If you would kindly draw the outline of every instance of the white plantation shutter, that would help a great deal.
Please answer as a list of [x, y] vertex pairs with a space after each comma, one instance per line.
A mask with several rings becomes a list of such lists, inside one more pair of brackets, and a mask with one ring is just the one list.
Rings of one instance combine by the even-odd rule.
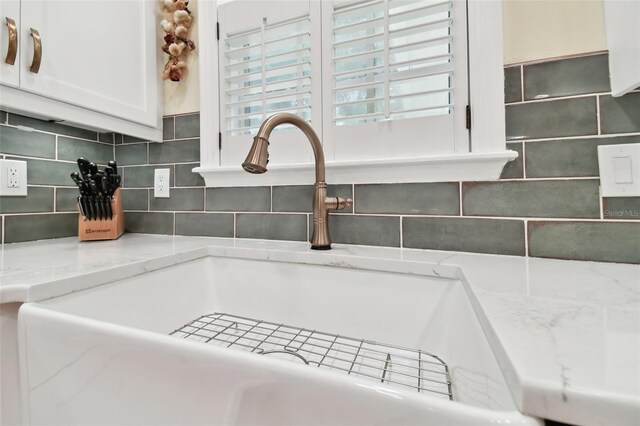
[[404, 0], [328, 1], [323, 7], [324, 42], [323, 71], [332, 77], [324, 89], [325, 137], [332, 140], [334, 158], [340, 160], [413, 157], [419, 155], [468, 151], [468, 135], [464, 128], [467, 90], [466, 20], [464, 2], [456, 1]]
[[[307, 120], [317, 129], [321, 130], [320, 73], [319, 22], [315, 23], [312, 19], [319, 21], [319, 5], [316, 5], [316, 14], [311, 7], [311, 1], [299, 1], [253, 2], [249, 1], [227, 3], [219, 8], [220, 34], [220, 55], [221, 133], [223, 144], [221, 164], [239, 165], [248, 151], [253, 138], [264, 119], [277, 112], [290, 112]], [[311, 161], [312, 150], [298, 132], [282, 126], [274, 131], [270, 152], [271, 164]]]

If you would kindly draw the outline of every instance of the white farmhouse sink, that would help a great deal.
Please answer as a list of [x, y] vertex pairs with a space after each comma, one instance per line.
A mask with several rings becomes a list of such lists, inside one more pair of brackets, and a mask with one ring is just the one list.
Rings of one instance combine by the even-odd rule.
[[[540, 424], [537, 420], [519, 414], [461, 281], [436, 277], [416, 269], [412, 274], [356, 269], [344, 262], [331, 266], [206, 256], [199, 259], [44, 302], [23, 305], [19, 313], [24, 412], [31, 424], [87, 425], [94, 424], [168, 425], [219, 424], [325, 425], [330, 424], [396, 425], [403, 424]], [[251, 353], [183, 338], [185, 334], [171, 332], [200, 317], [215, 312], [304, 328], [307, 334], [313, 330], [417, 349], [438, 355], [449, 367], [453, 401], [444, 395], [388, 382], [398, 376], [399, 362], [395, 353], [383, 372], [385, 380], [306, 364], [297, 356]], [[237, 324], [229, 331], [238, 337]]]

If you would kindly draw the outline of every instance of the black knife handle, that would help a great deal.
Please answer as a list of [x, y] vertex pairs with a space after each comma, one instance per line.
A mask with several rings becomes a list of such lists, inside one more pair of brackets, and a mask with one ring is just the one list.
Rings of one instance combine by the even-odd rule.
[[79, 158], [77, 161], [78, 167], [84, 181], [87, 181], [88, 179], [87, 175], [91, 172], [89, 168], [90, 162], [87, 160], [83, 158]]
[[112, 160], [108, 162], [107, 166], [112, 170], [114, 175], [116, 175], [118, 174], [117, 165], [116, 161]]

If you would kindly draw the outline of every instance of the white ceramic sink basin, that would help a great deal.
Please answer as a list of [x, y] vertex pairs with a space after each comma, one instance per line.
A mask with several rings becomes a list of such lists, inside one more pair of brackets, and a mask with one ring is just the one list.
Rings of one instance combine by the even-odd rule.
[[[539, 424], [537, 420], [519, 414], [461, 281], [417, 273], [407, 274], [356, 269], [344, 263], [328, 266], [209, 256], [44, 302], [23, 305], [19, 314], [25, 415], [31, 424], [177, 425], [204, 424], [261, 424], [284, 425], [371, 424], [388, 425], [411, 424]], [[388, 383], [378, 379], [304, 364], [296, 356], [262, 355], [186, 339], [168, 334], [197, 318], [210, 313], [225, 313], [432, 352], [448, 363], [453, 401], [446, 396]], [[394, 372], [398, 362], [394, 358], [386, 374]]]

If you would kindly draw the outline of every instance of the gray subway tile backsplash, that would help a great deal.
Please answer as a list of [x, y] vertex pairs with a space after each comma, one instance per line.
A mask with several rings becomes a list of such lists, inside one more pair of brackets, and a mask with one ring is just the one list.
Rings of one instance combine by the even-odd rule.
[[151, 143], [149, 146], [149, 164], [170, 163], [193, 162], [200, 161], [200, 143], [199, 139], [190, 139], [168, 143]]
[[206, 210], [211, 211], [233, 211], [256, 212], [269, 212], [271, 209], [271, 191], [270, 187], [243, 187], [221, 188], [206, 188]]
[[585, 180], [522, 181], [512, 182], [463, 182], [463, 192], [462, 196], [463, 214], [467, 216], [545, 217], [550, 218], [599, 218], [599, 180]]
[[152, 194], [150, 198], [150, 210], [173, 211], [204, 211], [204, 188], [172, 188], [170, 191], [170, 198], [155, 198]]
[[452, 251], [466, 251], [482, 253], [524, 256], [525, 252], [525, 236], [524, 221], [518, 220], [485, 219], [460, 217], [454, 218], [430, 217], [403, 217], [403, 246], [410, 248], [428, 249]]
[[55, 238], [68, 237], [77, 235], [78, 215], [73, 213], [52, 213], [50, 214], [20, 215], [8, 215], [4, 217], [4, 243], [10, 243]]
[[600, 97], [600, 116], [602, 133], [605, 134], [640, 132], [640, 92], [628, 93], [621, 97], [603, 96]]
[[234, 214], [230, 213], [176, 213], [175, 224], [175, 231], [176, 235], [219, 237], [233, 238], [234, 234]]
[[512, 66], [504, 69], [505, 89], [505, 103], [518, 102], [522, 100], [521, 73], [521, 66]]
[[199, 114], [190, 114], [188, 115], [181, 115], [175, 117], [175, 139], [194, 138], [200, 138], [200, 118]]
[[54, 187], [36, 187], [30, 186], [28, 189], [28, 195], [25, 197], [4, 197], [0, 203], [0, 214], [17, 213], [54, 212]]
[[307, 214], [271, 214], [249, 213], [236, 213], [236, 237], [241, 238], [282, 240], [295, 241], [307, 241]]
[[459, 215], [460, 209], [459, 186], [458, 182], [446, 182], [442, 183], [411, 183], [405, 184], [355, 185], [356, 213], [403, 214]]
[[598, 129], [596, 111], [596, 96], [579, 98], [553, 100], [537, 102], [506, 105], [506, 134], [508, 140], [547, 138], [553, 138], [569, 136], [596, 135]]
[[103, 165], [114, 158], [114, 149], [113, 145], [98, 142], [59, 136], [58, 139], [58, 160], [63, 160], [75, 162], [79, 157], [83, 157], [97, 164]]
[[7, 154], [20, 155], [32, 157], [38, 157], [54, 159], [56, 155], [56, 136], [51, 134], [34, 131], [27, 131], [12, 127], [2, 125], [0, 128], [0, 152]]
[[[354, 207], [329, 215], [332, 242], [515, 255], [527, 255], [571, 259], [639, 263], [638, 238], [640, 197], [602, 199], [601, 207], [598, 192], [598, 144], [639, 143], [640, 135], [610, 136], [615, 133], [638, 132], [638, 93], [611, 99], [604, 74], [606, 54], [505, 67], [505, 95], [508, 148], [519, 153], [518, 159], [506, 165], [498, 182], [463, 182], [463, 198], [459, 195], [460, 182], [418, 184], [364, 184], [350, 185], [329, 185], [328, 194], [354, 198]], [[44, 185], [41, 195], [55, 188], [55, 210], [74, 212], [77, 192], [68, 174], [76, 169], [75, 160], [84, 144], [99, 141], [116, 144], [115, 154], [124, 175], [123, 201], [125, 205], [127, 232], [132, 232], [306, 241], [311, 230], [311, 185], [217, 188], [205, 188], [203, 177], [190, 171], [199, 165], [199, 113], [164, 117], [163, 143], [154, 143], [118, 134], [96, 133], [60, 124], [8, 115], [10, 133], [1, 133], [0, 154], [12, 158], [44, 156], [49, 159], [29, 158], [29, 185]], [[76, 235], [77, 214], [27, 213], [31, 208], [52, 208], [52, 204], [39, 202], [37, 191], [25, 198], [1, 199], [4, 205], [23, 213], [3, 213], [5, 242]], [[171, 199], [153, 198], [153, 169], [171, 168]], [[56, 160], [55, 136], [91, 139], [74, 144], [62, 158], [72, 158], [69, 162]], [[19, 133], [12, 125], [19, 122], [37, 131]], [[523, 66], [526, 99], [522, 100], [521, 71]], [[601, 118], [599, 136], [596, 107], [599, 97]], [[529, 101], [541, 96], [570, 98]], [[50, 227], [62, 221], [62, 230], [51, 231]]]
[[624, 222], [573, 222], [569, 221], [557, 222], [542, 222], [530, 221], [528, 225], [529, 243], [529, 255], [535, 257], [543, 257], [576, 260], [586, 260], [610, 262], [640, 263], [640, 223]]
[[526, 143], [526, 169], [528, 178], [565, 177], [591, 177], [599, 175], [597, 147], [601, 145], [632, 143], [640, 143], [640, 136], [626, 136], [622, 137], [589, 138], [540, 141]]
[[610, 91], [608, 60], [608, 55], [602, 54], [568, 59], [557, 61], [551, 61], [528, 65], [524, 65], [524, 92], [526, 100], [530, 100], [573, 95], [606, 92]]
[[148, 144], [144, 143], [140, 143], [134, 144], [119, 145], [115, 147], [115, 159], [119, 166], [147, 164], [148, 160], [147, 154], [148, 148]]

